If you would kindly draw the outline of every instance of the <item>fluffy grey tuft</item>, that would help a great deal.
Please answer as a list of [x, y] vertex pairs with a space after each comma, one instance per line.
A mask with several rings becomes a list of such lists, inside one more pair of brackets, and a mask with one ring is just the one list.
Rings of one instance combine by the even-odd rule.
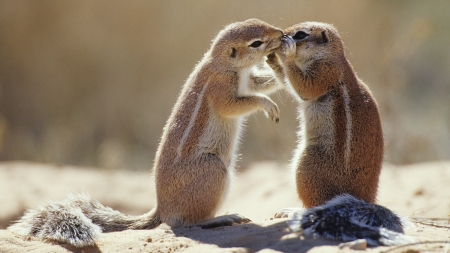
[[161, 223], [154, 209], [146, 214], [137, 217], [125, 215], [101, 204], [97, 201], [91, 199], [87, 194], [69, 194], [68, 198], [59, 202], [53, 201], [45, 203], [43, 206], [33, 210], [27, 210], [21, 218], [7, 229], [12, 232], [21, 236], [28, 237], [34, 237], [46, 241], [55, 241], [63, 243], [67, 243], [77, 247], [81, 247], [94, 245], [102, 232], [106, 232], [119, 231], [127, 229], [146, 229], [155, 227]]
[[[92, 222], [92, 220], [85, 216], [80, 208], [70, 204], [72, 200], [76, 195], [70, 195], [68, 200], [60, 202], [47, 202], [42, 206], [34, 210], [27, 210], [21, 218], [7, 229], [14, 233], [26, 237], [35, 237], [43, 240], [52, 241], [56, 241], [64, 243], [68, 243], [77, 247], [82, 247], [95, 244], [95, 243], [102, 231], [100, 227]], [[85, 201], [89, 200], [89, 196], [80, 194], [79, 197]]]

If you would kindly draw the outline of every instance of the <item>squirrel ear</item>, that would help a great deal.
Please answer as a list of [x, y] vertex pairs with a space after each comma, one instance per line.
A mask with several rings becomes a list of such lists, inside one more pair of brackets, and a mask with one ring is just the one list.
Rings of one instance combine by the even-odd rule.
[[231, 58], [235, 58], [236, 56], [236, 49], [232, 47], [230, 51], [230, 54]]
[[325, 44], [329, 42], [330, 40], [328, 32], [328, 30], [325, 30], [321, 32], [321, 38], [318, 43], [319, 44]]

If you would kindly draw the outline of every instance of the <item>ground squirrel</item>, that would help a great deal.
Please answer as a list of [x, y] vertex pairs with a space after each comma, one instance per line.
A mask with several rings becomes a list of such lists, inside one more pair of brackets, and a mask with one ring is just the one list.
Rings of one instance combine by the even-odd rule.
[[278, 73], [283, 75], [296, 97], [302, 100], [299, 109], [301, 124], [299, 132], [300, 141], [293, 159], [293, 166], [296, 170], [297, 193], [306, 208], [320, 205], [338, 195], [346, 193], [371, 203], [375, 202], [380, 172], [383, 159], [383, 135], [380, 118], [376, 102], [366, 85], [357, 77], [345, 55], [342, 41], [337, 31], [333, 26], [320, 23], [309, 22], [293, 26], [284, 31], [294, 39], [289, 45], [289, 38], [284, 54], [278, 54], [283, 66], [284, 71]]
[[[347, 235], [346, 240], [359, 236], [371, 234], [362, 229], [353, 231], [351, 225], [354, 221], [371, 226], [376, 230], [380, 227], [388, 228], [396, 232], [403, 232], [401, 219], [387, 209], [375, 204], [378, 184], [383, 158], [383, 133], [377, 104], [369, 89], [356, 75], [345, 55], [343, 42], [338, 32], [332, 25], [315, 22], [304, 22], [286, 29], [282, 47], [268, 57], [268, 63], [274, 70], [279, 81], [285, 84], [299, 103], [299, 142], [291, 165], [295, 171], [298, 196], [306, 208], [310, 208], [301, 223], [302, 228], [322, 235], [333, 235], [342, 240]], [[283, 216], [283, 211], [275, 216]], [[346, 224], [340, 222], [346, 220]], [[333, 225], [336, 231], [332, 230]], [[323, 230], [318, 229], [322, 226]]]
[[267, 65], [268, 74], [261, 73], [261, 66], [266, 56], [280, 46], [283, 31], [257, 19], [250, 19], [245, 21], [233, 23], [223, 29], [212, 42], [211, 48], [205, 54], [187, 80], [166, 124], [155, 158], [154, 169], [156, 181], [157, 204], [155, 209], [146, 214], [136, 217], [127, 216], [104, 206], [84, 195], [75, 194], [62, 202], [51, 202], [36, 210], [30, 210], [15, 224], [8, 228], [17, 234], [68, 243], [78, 247], [94, 244], [101, 231], [118, 231], [126, 229], [147, 229], [155, 227], [163, 222], [173, 227], [197, 225], [204, 227], [214, 227], [250, 221], [237, 214], [215, 217], [215, 213], [225, 196], [234, 167], [243, 117], [257, 110], [263, 110], [272, 120], [279, 122], [278, 106], [267, 96], [254, 93], [272, 91], [278, 86], [272, 71]]

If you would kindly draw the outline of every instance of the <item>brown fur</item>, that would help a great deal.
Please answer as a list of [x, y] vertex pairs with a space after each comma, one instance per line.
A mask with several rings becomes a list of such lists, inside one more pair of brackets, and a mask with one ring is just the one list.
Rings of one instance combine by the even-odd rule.
[[337, 31], [332, 25], [314, 22], [305, 22], [291, 27], [285, 30], [285, 34], [295, 38], [297, 32], [302, 31], [309, 35], [302, 39], [295, 40], [295, 51], [289, 51], [287, 43], [283, 43], [283, 49], [286, 53], [281, 50], [270, 56], [268, 62], [275, 71], [280, 81], [288, 83], [294, 96], [298, 98], [300, 103], [299, 110], [301, 124], [299, 133], [300, 141], [296, 156], [293, 162], [296, 172], [297, 193], [306, 208], [321, 205], [336, 196], [346, 193], [371, 203], [376, 201], [377, 190], [383, 157], [383, 136], [377, 103], [368, 88], [356, 75], [350, 62], [346, 59], [343, 43]]
[[[240, 129], [240, 118], [256, 110], [264, 110], [273, 119], [278, 121], [278, 108], [267, 96], [260, 94], [239, 94], [240, 79], [248, 79], [248, 90], [261, 91], [272, 88], [267, 78], [245, 77], [248, 73], [242, 73], [245, 69], [255, 67], [268, 54], [281, 45], [282, 31], [257, 19], [251, 19], [246, 21], [231, 24], [218, 34], [211, 47], [189, 77], [165, 127], [162, 139], [156, 155], [155, 168], [157, 195], [157, 214], [162, 221], [172, 226], [183, 226], [198, 224], [213, 218], [225, 195], [234, 166]], [[249, 46], [249, 43], [256, 39], [265, 42], [258, 50]]]

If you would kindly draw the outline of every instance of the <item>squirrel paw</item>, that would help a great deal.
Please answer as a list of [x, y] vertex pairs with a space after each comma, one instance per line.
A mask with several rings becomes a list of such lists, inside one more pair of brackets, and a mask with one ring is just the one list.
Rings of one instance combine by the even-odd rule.
[[249, 223], [251, 220], [245, 217], [238, 214], [231, 214], [229, 215], [225, 215], [216, 217], [212, 219], [198, 225], [199, 226], [204, 229], [209, 229], [226, 226], [231, 226], [235, 224]]
[[267, 56], [266, 62], [272, 69], [277, 68], [281, 68], [280, 63], [279, 64], [277, 56], [275, 52], [273, 52], [268, 55]]
[[291, 36], [285, 35], [282, 41], [282, 49], [285, 56], [289, 58], [295, 56], [296, 52], [296, 44], [294, 39]]
[[274, 216], [274, 218], [293, 218], [295, 213], [301, 213], [305, 211], [307, 209], [302, 208], [298, 208], [292, 207], [290, 208], [284, 208], [279, 212], [277, 212]]
[[261, 98], [261, 101], [263, 108], [265, 111], [266, 116], [277, 123], [279, 122], [279, 110], [277, 104], [275, 103], [269, 98], [265, 96]]

